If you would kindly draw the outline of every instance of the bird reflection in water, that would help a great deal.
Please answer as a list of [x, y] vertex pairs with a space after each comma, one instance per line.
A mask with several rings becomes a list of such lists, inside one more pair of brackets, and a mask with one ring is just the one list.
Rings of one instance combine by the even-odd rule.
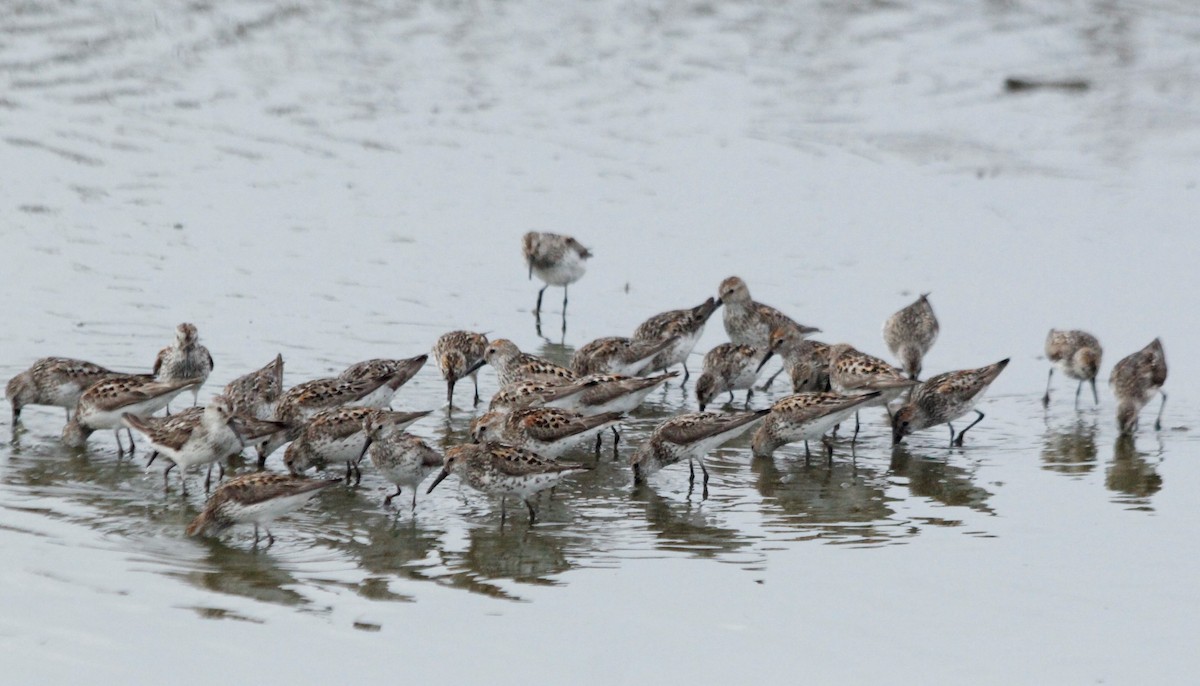
[[[992, 494], [974, 483], [972, 472], [956, 465], [948, 460], [915, 455], [902, 443], [893, 449], [890, 472], [896, 476], [907, 477], [909, 490], [913, 495], [930, 499], [948, 506], [969, 508], [976, 511], [990, 514], [994, 512], [986, 502]], [[947, 520], [930, 523], [940, 524], [959, 525], [958, 521]]]
[[1044, 443], [1041, 454], [1044, 469], [1068, 475], [1078, 476], [1090, 473], [1096, 466], [1098, 453], [1096, 443], [1098, 428], [1096, 418], [1086, 419], [1081, 418], [1064, 428], [1056, 430], [1047, 430], [1044, 437]]
[[752, 541], [738, 530], [715, 524], [712, 512], [721, 510], [724, 506], [720, 501], [724, 496], [718, 496], [709, 501], [714, 507], [707, 507], [690, 499], [680, 502], [666, 499], [652, 487], [644, 483], [635, 487], [631, 496], [631, 506], [635, 509], [642, 506], [649, 531], [655, 538], [655, 547], [664, 550], [687, 553], [702, 558], [717, 558], [747, 548]]
[[788, 534], [788, 540], [817, 540], [856, 545], [879, 545], [894, 539], [911, 536], [911, 532], [896, 519], [892, 504], [895, 500], [886, 496], [887, 482], [879, 470], [849, 462], [816, 460], [786, 459], [781, 452], [778, 457], [755, 459], [750, 467], [756, 477], [755, 486], [763, 498], [762, 506], [765, 525], [769, 530]]
[[1114, 447], [1114, 455], [1106, 474], [1106, 486], [1117, 494], [1113, 502], [1132, 505], [1131, 509], [1150, 510], [1150, 497], [1162, 489], [1163, 479], [1155, 470], [1156, 460], [1154, 465], [1147, 459], [1151, 454], [1136, 450], [1134, 436], [1122, 435], [1117, 440]]

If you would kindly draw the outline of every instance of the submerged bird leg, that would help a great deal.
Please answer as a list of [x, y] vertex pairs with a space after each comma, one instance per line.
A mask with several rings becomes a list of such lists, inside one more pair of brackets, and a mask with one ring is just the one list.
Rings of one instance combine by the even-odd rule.
[[828, 436], [822, 436], [821, 440], [825, 450], [827, 460], [831, 465], [834, 448], [832, 441]]
[[1161, 430], [1161, 420], [1165, 406], [1165, 403], [1167, 398], [1167, 394], [1161, 390], [1159, 391], [1161, 398], [1160, 408], [1155, 424], [1155, 430]]
[[1098, 395], [1097, 391], [1095, 378], [1093, 377], [1090, 381], [1091, 388], [1093, 392], [1094, 402], [1095, 405], [1098, 405]]
[[728, 391], [729, 399], [728, 403], [731, 404], [735, 401], [734, 395], [732, 390]]
[[528, 499], [524, 501], [529, 513], [529, 521], [530, 527], [536, 523], [536, 513], [531, 503]]
[[[412, 488], [413, 492], [410, 511], [415, 512], [417, 492], [417, 488]], [[399, 485], [398, 488], [398, 493], [399, 491]]]
[[690, 457], [689, 460], [689, 485], [693, 485], [695, 480], [695, 476], [694, 463]]
[[709, 496], [708, 484], [709, 480], [709, 476], [704, 463], [701, 459], [700, 464], [703, 474], [702, 495], [702, 499], [706, 500]]
[[124, 452], [124, 448], [121, 439], [120, 432], [120, 428], [114, 430], [114, 435], [117, 443], [118, 449], [118, 457], [119, 459], [123, 456]]
[[811, 455], [811, 454], [809, 446], [809, 443], [806, 439], [804, 442], [806, 461]]
[[687, 382], [690, 376], [690, 372], [688, 368], [686, 360], [682, 363], [684, 371], [684, 376], [681, 382], [681, 388]]
[[501, 526], [503, 526], [505, 522], [506, 518], [506, 501], [507, 497], [502, 495], [501, 516]]
[[851, 443], [853, 444], [856, 440], [860, 430], [860, 425], [859, 414], [857, 410], [855, 413], [855, 427], [854, 432]]
[[968, 430], [984, 419], [985, 414], [978, 410], [974, 410], [978, 416], [976, 420], [974, 421], [961, 431], [958, 434], [955, 444], [961, 447], [963, 444], [963, 437]]
[[950, 447], [954, 446], [955, 433], [953, 427], [951, 423], [947, 422], [950, 432]]
[[1050, 398], [1050, 387], [1054, 369], [1055, 368], [1051, 367], [1048, 374], [1047, 384], [1045, 393], [1042, 400], [1044, 408], [1048, 406]]
[[256, 522], [254, 525], [254, 547], [257, 548], [260, 538], [259, 530], [259, 526]]
[[[19, 410], [14, 410], [13, 420], [14, 425], [19, 417]], [[66, 419], [69, 423], [70, 419], [70, 408], [64, 408], [66, 412]]]
[[480, 399], [478, 383], [477, 376], [473, 377], [474, 385], [474, 406], [478, 406]]
[[618, 451], [618, 447], [620, 439], [620, 435], [615, 426], [614, 427], [610, 427], [614, 437], [613, 450], [613, 460], [615, 461], [619, 458]]
[[268, 540], [268, 548], [274, 545], [275, 541], [274, 537], [269, 528], [264, 525], [264, 529]]
[[164, 483], [164, 492], [168, 492], [169, 488], [169, 481], [168, 479], [170, 471], [176, 467], [176, 463], [171, 462], [163, 473]]
[[548, 288], [548, 284], [540, 289], [538, 293], [537, 303], [535, 309], [535, 316], [540, 318], [540, 314], [544, 292]]
[[568, 287], [564, 285], [563, 315], [565, 316], [566, 311], [568, 302]]
[[[384, 502], [384, 507], [391, 507], [392, 501], [394, 497], [400, 495], [402, 490], [400, 486], [396, 486], [396, 492], [385, 497]], [[414, 490], [414, 497], [415, 495], [415, 488]], [[414, 499], [415, 502], [415, 496]]]
[[752, 389], [747, 389], [747, 393], [746, 398], [744, 409], [749, 409], [751, 400], [753, 393]]
[[595, 455], [597, 459], [599, 459], [602, 443], [602, 432], [596, 434]]
[[1077, 386], [1077, 390], [1075, 396], [1075, 409], [1079, 409], [1078, 408], [1079, 399], [1082, 388], [1083, 383], [1082, 379]]

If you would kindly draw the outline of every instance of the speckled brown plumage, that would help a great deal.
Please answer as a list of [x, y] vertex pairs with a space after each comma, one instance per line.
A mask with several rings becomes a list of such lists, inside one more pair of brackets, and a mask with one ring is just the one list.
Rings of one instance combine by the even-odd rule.
[[1157, 393], [1162, 399], [1155, 425], [1156, 430], [1161, 429], [1161, 419], [1167, 395], [1161, 390], [1167, 377], [1167, 366], [1161, 340], [1157, 338], [1142, 349], [1122, 359], [1115, 365], [1110, 375], [1109, 383], [1118, 401], [1117, 417], [1119, 430], [1124, 434], [1131, 434], [1136, 431], [1139, 412]]

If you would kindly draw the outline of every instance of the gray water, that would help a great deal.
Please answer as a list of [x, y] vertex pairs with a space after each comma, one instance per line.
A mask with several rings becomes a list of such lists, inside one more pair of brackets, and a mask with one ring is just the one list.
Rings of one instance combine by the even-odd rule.
[[[20, 433], [0, 426], [0, 663], [12, 683], [209, 682], [224, 675], [270, 673], [276, 681], [617, 682], [1190, 683], [1195, 667], [1200, 475], [1195, 424], [1196, 205], [1200, 147], [1200, 14], [1190, 2], [1004, 2], [652, 3], [120, 2], [100, 0], [0, 5], [0, 205], [6, 297], [0, 299], [0, 371], [6, 379], [46, 354], [80, 357], [120, 369], [147, 369], [179, 321], [195, 321], [217, 364], [200, 400], [282, 352], [288, 386], [366, 358], [425, 353], [439, 334], [457, 327], [487, 331], [559, 360], [592, 337], [626, 334], [652, 313], [699, 303], [729, 274], [743, 275], [757, 298], [878, 355], [880, 322], [920, 292], [931, 291], [943, 334], [924, 364], [928, 374], [1013, 358], [981, 407], [988, 418], [950, 451], [943, 427], [918, 434], [893, 451], [881, 416], [869, 417], [855, 450], [840, 442], [831, 468], [790, 445], [770, 461], [751, 460], [744, 438], [712, 454], [710, 498], [689, 492], [686, 467], [667, 468], [636, 491], [623, 458], [562, 486], [531, 529], [519, 511], [501, 528], [497, 503], [447, 481], [410, 514], [382, 510], [386, 484], [368, 469], [359, 489], [335, 489], [275, 527], [277, 545], [254, 551], [247, 530], [209, 541], [182, 536], [203, 498], [162, 492], [160, 465], [117, 458], [111, 434], [97, 433], [84, 456], [60, 447], [61, 410], [29, 407]], [[1117, 442], [1112, 394], [1072, 407], [1074, 386], [1059, 378], [1048, 413], [1039, 404], [1047, 367], [1040, 348], [1049, 327], [1090, 329], [1105, 345], [1104, 379], [1114, 361], [1161, 335], [1171, 367], [1163, 431], [1144, 425], [1133, 445]], [[574, 234], [596, 254], [572, 292], [565, 323], [554, 288], [538, 335], [518, 237], [530, 228]], [[463, 441], [472, 411], [444, 412], [444, 384], [430, 365], [398, 394], [395, 408], [438, 410], [411, 429], [442, 449]], [[675, 384], [650, 398], [624, 433], [632, 447], [661, 419], [696, 406]], [[1087, 82], [1087, 89], [1004, 90], [1007, 77]], [[690, 364], [725, 337], [714, 321]], [[497, 387], [485, 368], [484, 396]]]

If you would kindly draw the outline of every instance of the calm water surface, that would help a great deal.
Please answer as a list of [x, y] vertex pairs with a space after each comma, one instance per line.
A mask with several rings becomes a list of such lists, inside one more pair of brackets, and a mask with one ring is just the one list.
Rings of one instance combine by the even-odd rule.
[[[651, 396], [626, 430], [621, 457], [559, 488], [531, 529], [521, 512], [501, 528], [497, 504], [450, 481], [408, 513], [381, 509], [388, 486], [369, 469], [358, 489], [335, 489], [276, 527], [277, 545], [255, 552], [245, 530], [207, 541], [181, 535], [203, 498], [162, 492], [160, 466], [117, 457], [111, 435], [96, 434], [82, 456], [60, 447], [61, 410], [28, 408], [23, 429], [0, 426], [0, 662], [12, 683], [210, 681], [222, 675], [270, 670], [275, 679], [514, 683], [676, 681], [963, 683], [1191, 683], [1197, 665], [1200, 479], [1196, 418], [1196, 215], [1200, 141], [1199, 12], [1188, 2], [591, 3], [137, 2], [12, 2], [0, 8], [0, 230], [7, 297], [0, 299], [0, 371], [5, 380], [44, 354], [78, 356], [121, 369], [147, 369], [179, 321], [195, 321], [217, 364], [203, 397], [282, 352], [289, 386], [369, 357], [418, 355], [450, 328], [485, 330], [560, 361], [594, 336], [626, 334], [652, 313], [702, 302], [728, 274], [746, 277], [755, 296], [870, 352], [884, 354], [879, 323], [920, 292], [932, 291], [943, 334], [925, 363], [928, 373], [1013, 359], [981, 408], [988, 414], [961, 449], [947, 449], [944, 427], [921, 433], [893, 451], [881, 415], [869, 416], [857, 447], [839, 442], [832, 466], [787, 446], [772, 460], [751, 460], [745, 438], [713, 453], [709, 499], [689, 490], [686, 468], [668, 468], [635, 491], [624, 458], [659, 420], [696, 406], [677, 384]], [[1073, 385], [1059, 379], [1050, 411], [1043, 412], [1041, 343], [1049, 327], [1087, 327], [1105, 343], [1104, 378], [1116, 360], [1161, 335], [1171, 364], [1164, 430], [1118, 441], [1111, 393], [1072, 409]], [[539, 333], [518, 242], [529, 228], [574, 233], [596, 253], [563, 318], [554, 289]], [[442, 449], [464, 441], [472, 411], [445, 412], [441, 377], [429, 366], [397, 395], [396, 409], [437, 409], [412, 429]], [[1087, 81], [1086, 90], [1004, 91], [1005, 78]], [[725, 337], [714, 321], [691, 364]]]

